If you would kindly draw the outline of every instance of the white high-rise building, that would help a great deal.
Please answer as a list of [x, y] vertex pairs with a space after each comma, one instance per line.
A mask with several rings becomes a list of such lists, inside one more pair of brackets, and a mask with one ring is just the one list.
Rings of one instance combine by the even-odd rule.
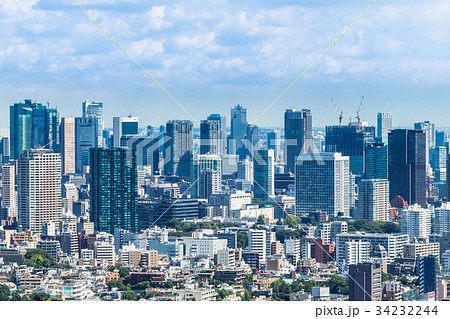
[[254, 179], [253, 170], [253, 161], [252, 161], [248, 158], [245, 159], [238, 162], [238, 179], [249, 181], [253, 184], [253, 177]]
[[434, 233], [440, 234], [442, 235], [445, 231], [449, 231], [450, 229], [450, 204], [448, 201], [447, 203], [443, 203], [440, 207], [434, 209], [435, 220], [434, 225]]
[[60, 143], [61, 163], [61, 167], [63, 175], [75, 173], [76, 165], [75, 148], [76, 150], [75, 141], [75, 117], [62, 117], [60, 123]]
[[1, 192], [2, 196], [1, 208], [0, 219], [5, 219], [8, 217], [16, 217], [17, 215], [16, 205], [15, 182], [15, 165], [2, 165], [2, 188]]
[[417, 204], [401, 210], [401, 229], [403, 234], [409, 234], [410, 239], [417, 238], [427, 238], [431, 233], [431, 213], [430, 209], [424, 208]]
[[339, 215], [345, 216], [349, 216], [350, 204], [350, 184], [349, 157], [340, 155], [342, 153], [334, 153], [325, 152], [321, 153], [310, 153], [298, 156], [295, 171], [296, 216], [303, 216], [309, 213], [317, 211], [326, 211], [330, 217], [335, 217]]
[[194, 184], [193, 189], [194, 195], [201, 198], [208, 199], [210, 195], [218, 193], [220, 190], [222, 178], [222, 160], [220, 156], [215, 154], [201, 154], [194, 159], [193, 172], [194, 181], [198, 181]]
[[234, 268], [235, 266], [235, 250], [227, 247], [227, 248], [217, 251], [216, 259], [216, 264], [221, 265], [222, 265], [227, 268]]
[[369, 261], [370, 255], [371, 245], [369, 242], [359, 241], [351, 241], [345, 243], [345, 250], [344, 264], [347, 266], [365, 262]]
[[95, 259], [104, 260], [107, 264], [111, 265], [115, 264], [116, 255], [115, 254], [115, 249], [114, 244], [109, 243], [105, 241], [96, 241], [94, 244], [94, 257]]
[[61, 158], [60, 154], [51, 152], [50, 150], [41, 149], [39, 150], [31, 150], [23, 152], [18, 162], [18, 210], [19, 222], [24, 229], [28, 229], [34, 232], [40, 232], [43, 224], [50, 221], [57, 221], [61, 219], [62, 210], [61, 187]]
[[388, 216], [390, 207], [389, 196], [389, 181], [386, 179], [363, 179], [359, 185], [359, 195], [357, 209], [358, 207], [358, 219], [364, 219], [372, 221], [388, 221]]
[[285, 253], [285, 254], [296, 255], [300, 256], [301, 252], [301, 243], [300, 239], [294, 238], [290, 238], [292, 239], [285, 239], [284, 245]]
[[[250, 252], [259, 254], [259, 260], [260, 264], [264, 264], [266, 263], [267, 251], [267, 231], [265, 230], [253, 230], [253, 229], [249, 231], [248, 247]], [[269, 251], [270, 253], [270, 248]]]

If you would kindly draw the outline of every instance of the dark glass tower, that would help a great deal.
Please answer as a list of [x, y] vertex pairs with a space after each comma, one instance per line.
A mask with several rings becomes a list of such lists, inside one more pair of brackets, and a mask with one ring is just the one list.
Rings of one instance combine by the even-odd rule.
[[127, 148], [114, 148], [110, 149], [102, 148], [92, 148], [90, 151], [90, 169], [91, 207], [91, 219], [94, 223], [94, 227], [96, 231], [113, 234], [115, 229], [124, 229], [133, 232], [137, 232], [138, 228], [138, 223], [136, 211], [137, 201], [137, 177], [136, 158], [135, 151]]
[[302, 153], [308, 153], [312, 152], [312, 114], [310, 110], [306, 109], [301, 110], [287, 109], [284, 116], [285, 140], [286, 153], [285, 155], [286, 167], [288, 172], [295, 172], [295, 158]]
[[436, 294], [435, 299], [438, 300], [438, 261], [437, 257], [433, 255], [428, 255], [430, 256], [425, 256], [419, 257], [418, 265], [419, 271], [419, 290], [420, 294], [423, 294], [431, 292], [435, 292]]
[[365, 155], [365, 148], [367, 144], [375, 142], [375, 127], [371, 126], [358, 128], [357, 122], [350, 125], [334, 126], [327, 126], [326, 129], [325, 148], [326, 152], [340, 152], [344, 156], [349, 156], [350, 160], [350, 169], [353, 174], [361, 176], [364, 174], [365, 164], [364, 165]]
[[206, 118], [208, 119], [206, 120], [213, 121], [211, 120], [219, 121], [220, 123], [220, 141], [221, 139], [220, 148], [220, 154], [226, 154], [226, 140], [227, 136], [226, 129], [226, 117], [219, 114], [212, 114]]
[[217, 120], [202, 120], [200, 124], [200, 154], [216, 154], [220, 155], [221, 154], [221, 122]]
[[416, 203], [425, 208], [426, 202], [426, 134], [421, 130], [396, 129], [391, 131], [388, 136], [389, 140], [388, 160], [389, 166], [390, 200], [399, 195], [411, 205]]
[[366, 145], [365, 154], [365, 179], [388, 179], [388, 145], [381, 143], [375, 143]]
[[244, 141], [246, 137], [248, 124], [247, 119], [247, 109], [241, 106], [242, 105], [238, 105], [231, 110], [231, 134], [228, 140], [228, 154], [239, 154], [241, 160], [244, 159], [247, 154], [245, 151]]

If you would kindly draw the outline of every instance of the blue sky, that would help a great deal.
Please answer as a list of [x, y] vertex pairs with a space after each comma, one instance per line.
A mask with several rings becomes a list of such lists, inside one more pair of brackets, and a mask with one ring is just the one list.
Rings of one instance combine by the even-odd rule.
[[[229, 117], [229, 109], [238, 103], [248, 107], [249, 121], [253, 121], [373, 2], [364, 0], [334, 1], [315, 0], [311, 1], [200, 1], [78, 0], [80, 4], [198, 121], [213, 113], [221, 113]], [[362, 119], [374, 124], [377, 111], [392, 111], [395, 126], [411, 126], [414, 121], [431, 120], [439, 126], [450, 126], [447, 110], [450, 102], [450, 40], [450, 4], [446, 1], [390, 1], [380, 0], [318, 63], [256, 123], [261, 126], [282, 126], [284, 108], [310, 108], [313, 112], [313, 126], [321, 126], [337, 122], [337, 116], [330, 102], [331, 97], [354, 119], [361, 97], [365, 96]], [[6, 112], [9, 105], [27, 97], [57, 106], [63, 116], [80, 115], [82, 100], [104, 101], [106, 125], [112, 125], [112, 116], [129, 115], [138, 116], [142, 125], [160, 125], [171, 119], [190, 119], [187, 115], [71, 0], [2, 0], [0, 4], [0, 28], [2, 32], [0, 44], [0, 102]], [[1, 117], [0, 126], [8, 126], [8, 117]]]

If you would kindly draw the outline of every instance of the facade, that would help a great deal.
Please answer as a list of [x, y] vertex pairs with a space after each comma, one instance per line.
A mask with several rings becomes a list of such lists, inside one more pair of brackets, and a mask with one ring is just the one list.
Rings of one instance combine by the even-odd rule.
[[379, 143], [373, 143], [366, 145], [365, 153], [365, 179], [389, 179], [388, 170], [388, 148], [387, 144]]
[[27, 150], [41, 148], [51, 149], [55, 152], [59, 152], [59, 114], [56, 109], [48, 108], [40, 103], [32, 102], [32, 100], [24, 100], [24, 102], [16, 103], [10, 107], [10, 154], [12, 159], [19, 159], [22, 152]]
[[381, 269], [380, 265], [376, 264], [368, 263], [360, 263], [356, 265], [350, 265], [349, 270], [349, 301], [381, 301], [382, 287]]
[[120, 148], [107, 149], [105, 148], [95, 148], [90, 150], [90, 163], [91, 169], [90, 173], [91, 205], [91, 219], [94, 223], [95, 231], [107, 232], [113, 234], [115, 229], [124, 229], [133, 232], [137, 232], [138, 222], [136, 210], [137, 202], [137, 172], [135, 151], [130, 149]]
[[237, 190], [238, 191], [233, 191], [217, 193], [210, 196], [209, 201], [210, 204], [216, 206], [227, 206], [228, 211], [237, 210], [242, 208], [252, 202], [252, 197], [251, 193], [246, 192]]
[[442, 207], [434, 208], [434, 214], [435, 218], [434, 227], [433, 226], [434, 233], [440, 234], [442, 235], [445, 231], [450, 230], [450, 203], [444, 203], [440, 206]]
[[220, 150], [219, 154], [224, 155], [226, 154], [227, 139], [226, 122], [226, 117], [219, 114], [212, 114], [206, 118], [209, 121], [219, 121], [220, 123]]
[[431, 255], [436, 257], [439, 258], [440, 252], [440, 247], [439, 243], [412, 243], [404, 246], [404, 258], [413, 258], [415, 259], [423, 256], [427, 256]]
[[285, 111], [284, 121], [285, 137], [285, 157], [286, 167], [288, 172], [294, 172], [295, 169], [296, 157], [302, 154], [313, 152], [312, 146], [312, 115], [311, 110], [307, 109], [299, 110], [289, 109]]
[[200, 154], [218, 154], [218, 155], [222, 154], [222, 140], [221, 121], [217, 120], [202, 120], [200, 124]]
[[422, 208], [417, 204], [401, 210], [402, 219], [401, 220], [401, 228], [403, 234], [408, 234], [410, 238], [419, 238], [423, 239], [428, 237], [431, 233], [431, 211], [426, 208]]
[[371, 246], [369, 242], [359, 241], [345, 242], [345, 251], [344, 266], [346, 269], [350, 265], [356, 265], [356, 264], [368, 262], [370, 257]]
[[60, 154], [53, 153], [49, 150], [31, 150], [23, 152], [18, 161], [18, 214], [19, 222], [24, 229], [28, 229], [34, 232], [41, 232], [42, 226], [45, 222], [57, 221], [61, 219], [62, 208], [61, 187], [61, 159]]
[[267, 148], [270, 149], [274, 150], [274, 154], [275, 160], [281, 160], [282, 153], [281, 150], [281, 140], [280, 131], [278, 130], [273, 130], [267, 134]]
[[82, 104], [82, 117], [85, 118], [96, 118], [97, 120], [97, 136], [98, 138], [96, 146], [101, 147], [105, 146], [103, 142], [103, 132], [104, 128], [103, 115], [103, 104], [102, 102], [92, 101], [84, 101]]
[[439, 269], [438, 258], [435, 256], [429, 255], [431, 256], [426, 256], [420, 257], [418, 261], [419, 281], [419, 291], [420, 295], [431, 292], [435, 292], [435, 300], [438, 300], [438, 277]]
[[256, 150], [255, 152], [253, 164], [254, 168], [254, 197], [259, 199], [266, 200], [270, 197], [274, 195], [274, 150]]
[[326, 211], [328, 215], [334, 217], [339, 215], [344, 216], [349, 216], [350, 189], [349, 176], [349, 158], [338, 153], [312, 153], [302, 155], [297, 158], [295, 178], [296, 216], [303, 216], [316, 211]]
[[358, 123], [352, 123], [348, 126], [326, 126], [325, 147], [325, 152], [338, 152], [345, 156], [349, 156], [350, 166], [350, 170], [354, 175], [363, 176], [365, 167], [365, 153], [367, 144], [371, 144], [375, 142], [375, 127], [371, 126], [365, 126], [358, 128]]
[[389, 221], [389, 216], [388, 216], [390, 207], [389, 196], [389, 181], [386, 179], [363, 179], [359, 185], [359, 195], [357, 209], [358, 207], [358, 219], [365, 219], [371, 221]]
[[198, 181], [192, 186], [193, 190], [194, 196], [205, 199], [208, 199], [211, 194], [219, 193], [221, 187], [222, 173], [222, 161], [220, 156], [215, 154], [200, 154], [195, 158], [193, 167], [194, 169], [193, 173], [193, 177], [194, 181]]
[[426, 148], [426, 134], [422, 131], [418, 130], [396, 129], [389, 132], [389, 149], [388, 153], [389, 169], [390, 195], [391, 200], [399, 195], [410, 204], [418, 204], [425, 208], [426, 202], [426, 155], [428, 151]]
[[121, 147], [121, 138], [126, 137], [132, 137], [138, 135], [139, 131], [139, 120], [137, 117], [133, 117], [129, 116], [130, 117], [113, 117], [113, 147]]
[[135, 150], [136, 154], [136, 165], [139, 167], [144, 167], [142, 166], [150, 167], [152, 174], [156, 174], [160, 171], [160, 167], [159, 163], [160, 159], [160, 143], [159, 138], [136, 136], [128, 137], [122, 137], [120, 141], [121, 147], [126, 147]]
[[207, 256], [210, 258], [214, 258], [218, 251], [223, 250], [227, 248], [227, 239], [219, 239], [216, 237], [204, 237], [202, 238], [192, 238], [184, 239], [185, 249], [187, 256]]
[[15, 165], [6, 165], [6, 164], [1, 167], [2, 176], [1, 183], [2, 188], [1, 191], [1, 203], [0, 220], [4, 220], [10, 217], [17, 217], [16, 197], [15, 188], [16, 183], [15, 182]]
[[78, 173], [83, 173], [83, 169], [90, 164], [89, 155], [89, 149], [98, 147], [98, 138], [97, 134], [98, 130], [98, 118], [94, 117], [86, 118], [80, 118], [76, 117], [75, 120], [75, 171]]
[[227, 141], [228, 145], [228, 154], [238, 154], [240, 161], [246, 157], [246, 149], [244, 145], [244, 140], [246, 139], [247, 129], [248, 124], [247, 121], [247, 109], [240, 105], [236, 105], [231, 111], [231, 133]]
[[417, 130], [421, 130], [425, 132], [426, 136], [426, 148], [427, 152], [426, 157], [426, 162], [429, 166], [430, 161], [429, 160], [429, 151], [430, 149], [435, 147], [436, 145], [435, 124], [430, 122], [431, 121], [423, 121], [425, 122], [420, 122], [414, 123], [414, 129]]
[[443, 146], [438, 146], [436, 147], [431, 149], [430, 152], [430, 162], [431, 166], [434, 171], [435, 181], [437, 183], [442, 183], [446, 182], [447, 176], [447, 158], [448, 154], [447, 147]]
[[381, 139], [382, 143], [387, 143], [388, 139], [388, 134], [392, 127], [392, 114], [389, 112], [382, 112], [377, 114], [377, 138]]
[[76, 167], [76, 155], [75, 148], [76, 150], [75, 139], [75, 118], [71, 117], [62, 117], [60, 124], [60, 143], [61, 163], [62, 173], [63, 175], [70, 174], [74, 174]]
[[192, 178], [193, 145], [193, 123], [188, 120], [173, 120], [166, 123], [166, 140], [164, 144], [165, 150], [164, 148], [165, 158], [164, 173], [167, 175], [175, 175], [189, 179]]

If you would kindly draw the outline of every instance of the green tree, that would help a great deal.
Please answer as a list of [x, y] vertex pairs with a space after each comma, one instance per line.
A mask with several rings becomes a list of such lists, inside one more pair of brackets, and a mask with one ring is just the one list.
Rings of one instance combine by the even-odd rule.
[[168, 280], [167, 280], [164, 285], [166, 289], [167, 288], [170, 289], [174, 287], [174, 285], [172, 281]]
[[26, 252], [25, 257], [25, 264], [32, 267], [37, 268], [60, 268], [64, 269], [71, 268], [69, 265], [61, 264], [62, 263], [57, 263], [55, 259], [51, 257], [51, 255], [47, 252], [41, 249], [31, 249]]
[[51, 300], [51, 296], [49, 294], [41, 292], [37, 292], [39, 293], [33, 293], [29, 295], [29, 298], [34, 301], [46, 301]]
[[382, 280], [383, 282], [388, 281], [392, 281], [393, 279], [393, 275], [391, 274], [387, 274], [389, 273], [382, 272]]
[[330, 293], [335, 294], [341, 294], [348, 295], [349, 293], [349, 287], [348, 280], [347, 280], [342, 277], [338, 275], [332, 274], [329, 278], [324, 284], [330, 288]]
[[182, 226], [180, 221], [175, 219], [171, 219], [173, 220], [169, 220], [166, 224], [167, 227], [169, 228], [173, 228], [177, 230], [178, 231], [182, 230]]
[[289, 301], [290, 299], [290, 295], [292, 292], [292, 286], [288, 284], [284, 281], [284, 280], [280, 279], [271, 284], [271, 288], [273, 289], [273, 293], [272, 295], [275, 300], [285, 301]]
[[294, 230], [287, 229], [283, 230], [278, 230], [276, 233], [276, 239], [280, 241], [282, 243], [284, 243], [285, 239], [292, 238], [301, 238], [305, 233], [301, 230], [298, 229]]
[[241, 232], [237, 232], [237, 247], [242, 249], [246, 249], [248, 245], [248, 235], [245, 233]]
[[265, 220], [263, 215], [260, 215], [257, 220], [256, 224], [259, 225], [265, 225]]
[[248, 286], [253, 284], [253, 275], [251, 274], [247, 274], [243, 280], [243, 286], [244, 288], [248, 287]]
[[10, 288], [6, 285], [1, 284], [0, 287], [0, 301], [6, 301], [10, 300], [11, 295]]
[[233, 293], [231, 292], [233, 291], [230, 291], [225, 289], [221, 289], [216, 293], [218, 293], [217, 300], [220, 301], [224, 299]]
[[302, 223], [301, 218], [298, 217], [291, 214], [287, 214], [284, 220], [285, 224], [289, 226], [289, 227], [296, 228]]
[[139, 299], [137, 294], [133, 291], [131, 290], [127, 290], [129, 291], [124, 291], [122, 294], [122, 298], [125, 300], [137, 300]]

